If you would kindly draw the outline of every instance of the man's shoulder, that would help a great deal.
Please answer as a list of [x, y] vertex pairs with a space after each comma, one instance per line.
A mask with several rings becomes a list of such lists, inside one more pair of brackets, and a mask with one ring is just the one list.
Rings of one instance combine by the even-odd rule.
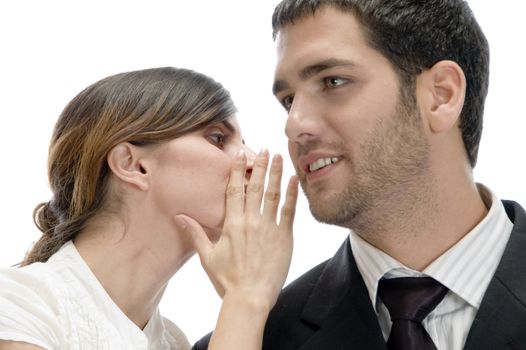
[[309, 297], [312, 292], [330, 259], [317, 265], [301, 275], [284, 288], [280, 294], [271, 314], [275, 313], [284, 308], [289, 308], [293, 305], [298, 305], [305, 301]]
[[525, 220], [526, 222], [526, 212], [524, 208], [519, 203], [512, 200], [502, 200], [506, 213], [509, 218], [514, 224], [517, 223], [524, 223]]
[[329, 259], [311, 269], [300, 276], [283, 289], [275, 305], [271, 311], [267, 320], [264, 334], [263, 349], [297, 349], [304, 341], [310, 337], [315, 329], [303, 320], [302, 314], [314, 291], [326, 267]]
[[[304, 305], [311, 293], [326, 265], [329, 260], [327, 260], [314, 267], [297, 278], [284, 288], [280, 294], [275, 305], [271, 311], [266, 326], [266, 332], [276, 327], [283, 329], [281, 325], [286, 324], [290, 325], [299, 319], [299, 315]], [[207, 349], [212, 333], [209, 333], [192, 346], [192, 350], [203, 350]], [[274, 333], [273, 338], [280, 334], [285, 334], [281, 332]]]

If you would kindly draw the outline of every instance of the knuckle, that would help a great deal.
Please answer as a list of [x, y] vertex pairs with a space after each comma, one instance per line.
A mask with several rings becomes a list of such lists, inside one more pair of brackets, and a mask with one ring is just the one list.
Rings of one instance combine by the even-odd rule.
[[237, 197], [242, 195], [243, 193], [244, 187], [242, 186], [236, 186], [232, 185], [227, 187], [226, 194], [227, 197]]
[[281, 175], [283, 170], [281, 166], [272, 166], [269, 172], [270, 174], [275, 176], [279, 176]]
[[241, 227], [243, 225], [243, 221], [238, 218], [228, 218], [228, 216], [225, 220], [224, 225], [224, 227], [233, 228]]
[[258, 217], [254, 215], [248, 215], [241, 219], [241, 223], [243, 227], [245, 232], [251, 232], [258, 231], [258, 228], [260, 223]]
[[245, 167], [245, 165], [244, 161], [236, 161], [238, 162], [234, 162], [233, 166], [232, 164], [232, 169], [236, 171], [244, 171]]
[[259, 224], [254, 220], [252, 220], [246, 223], [246, 227], [249, 232], [257, 232], [259, 227]]
[[234, 162], [232, 165], [232, 169], [235, 170], [244, 170], [245, 168], [245, 160], [239, 160], [239, 159], [235, 161]]
[[279, 201], [280, 197], [280, 192], [276, 191], [267, 191], [265, 194], [265, 200], [267, 201], [276, 202], [274, 201]]
[[261, 192], [263, 189], [263, 184], [261, 183], [249, 183], [247, 187], [247, 192], [255, 193], [257, 192]]
[[288, 207], [283, 207], [281, 211], [281, 215], [285, 217], [291, 217], [293, 216], [295, 211], [292, 208]]
[[264, 168], [267, 167], [268, 161], [268, 159], [266, 158], [257, 157], [254, 162], [254, 166], [256, 167], [260, 167]]

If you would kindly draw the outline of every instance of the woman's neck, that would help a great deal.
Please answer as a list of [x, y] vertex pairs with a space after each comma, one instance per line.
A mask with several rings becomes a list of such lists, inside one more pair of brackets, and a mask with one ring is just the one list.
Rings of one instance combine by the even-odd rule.
[[74, 242], [77, 249], [107, 293], [119, 308], [141, 329], [145, 327], [159, 303], [169, 280], [182, 265], [190, 258], [193, 253], [184, 240], [178, 240], [178, 235], [174, 232], [167, 232], [155, 225], [127, 223], [126, 225], [119, 221], [106, 218], [93, 220], [88, 227], [75, 238]]

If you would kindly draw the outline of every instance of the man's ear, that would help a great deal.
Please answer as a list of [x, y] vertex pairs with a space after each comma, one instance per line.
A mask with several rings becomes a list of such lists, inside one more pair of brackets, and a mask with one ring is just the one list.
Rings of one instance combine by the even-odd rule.
[[114, 175], [124, 182], [136, 187], [145, 192], [149, 187], [149, 183], [150, 179], [149, 174], [142, 163], [142, 156], [144, 155], [144, 151], [141, 147], [135, 146], [127, 142], [123, 142], [115, 146], [109, 153], [107, 157], [107, 160], [109, 167]]
[[417, 79], [417, 88], [420, 99], [419, 103], [422, 111], [424, 111], [430, 128], [432, 132], [438, 133], [449, 130], [456, 125], [463, 108], [466, 90], [466, 81], [464, 73], [460, 66], [455, 62], [447, 60], [443, 60], [438, 62], [428, 70], [424, 71]]

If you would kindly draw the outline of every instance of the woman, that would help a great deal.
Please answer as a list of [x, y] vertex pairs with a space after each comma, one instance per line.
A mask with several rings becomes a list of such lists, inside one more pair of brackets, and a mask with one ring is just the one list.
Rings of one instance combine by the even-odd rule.
[[56, 124], [50, 146], [48, 169], [52, 200], [35, 208], [34, 219], [43, 234], [24, 260], [21, 268], [0, 269], [0, 349], [188, 349], [190, 345], [179, 328], [159, 314], [158, 305], [169, 280], [197, 249], [203, 266], [223, 301], [210, 349], [260, 349], [265, 320], [285, 280], [292, 252], [292, 225], [297, 195], [297, 179], [291, 178], [278, 224], [277, 214], [283, 160], [277, 155], [271, 161], [267, 190], [263, 193], [269, 157], [267, 150], [256, 156], [244, 144], [235, 116], [235, 108], [227, 91], [219, 84], [208, 77], [190, 70], [171, 68], [159, 68], [119, 74], [103, 79], [84, 90], [67, 105]]

